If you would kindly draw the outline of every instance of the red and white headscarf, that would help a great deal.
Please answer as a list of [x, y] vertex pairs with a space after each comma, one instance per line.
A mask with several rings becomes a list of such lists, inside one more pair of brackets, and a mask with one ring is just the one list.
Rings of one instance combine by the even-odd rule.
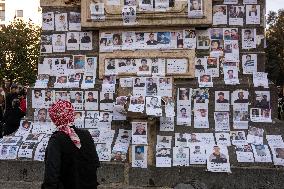
[[74, 129], [70, 127], [70, 126], [74, 125], [74, 121], [75, 117], [74, 112], [74, 108], [70, 102], [68, 101], [62, 100], [60, 100], [56, 102], [49, 108], [49, 116], [56, 126], [58, 131], [61, 131], [67, 134], [75, 145], [76, 145], [76, 147], [80, 149], [81, 147], [81, 143], [79, 138]]

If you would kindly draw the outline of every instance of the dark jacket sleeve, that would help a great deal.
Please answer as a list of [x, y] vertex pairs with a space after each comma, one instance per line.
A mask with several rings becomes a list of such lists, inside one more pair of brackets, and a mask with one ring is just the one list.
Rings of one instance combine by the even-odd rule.
[[41, 188], [44, 189], [58, 189], [63, 188], [59, 178], [60, 178], [61, 157], [61, 151], [59, 142], [57, 137], [52, 136], [49, 141], [46, 152], [45, 157], [45, 169], [44, 180]]

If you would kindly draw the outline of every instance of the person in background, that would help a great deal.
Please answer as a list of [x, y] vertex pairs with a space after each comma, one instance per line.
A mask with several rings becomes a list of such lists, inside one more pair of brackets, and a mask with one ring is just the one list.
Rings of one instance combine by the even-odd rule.
[[10, 89], [10, 93], [7, 94], [6, 99], [6, 104], [5, 102], [6, 106], [6, 111], [10, 110], [11, 108], [12, 110], [12, 102], [13, 100], [18, 98], [18, 91], [19, 93], [18, 86], [16, 84], [12, 84]]
[[20, 121], [25, 115], [25, 113], [21, 110], [20, 106], [20, 102], [19, 99], [13, 99], [12, 104], [12, 105], [11, 109], [7, 109], [4, 116], [3, 121], [5, 123], [4, 128], [4, 136], [7, 135], [11, 134], [16, 131], [19, 127], [20, 125]]
[[75, 116], [73, 105], [68, 101], [60, 100], [50, 106], [49, 115], [57, 128], [57, 131], [53, 133], [48, 143], [45, 155], [45, 167], [44, 180], [41, 189], [56, 189], [60, 188], [69, 189], [97, 189], [98, 184], [97, 179], [97, 169], [100, 165], [98, 155], [91, 134], [86, 130], [77, 129], [74, 125]]
[[1, 86], [0, 89], [0, 123], [2, 121], [5, 107], [5, 92], [3, 88]]
[[18, 97], [20, 101], [20, 107], [23, 112], [26, 113], [27, 106], [26, 101], [26, 96], [27, 94], [24, 88], [19, 92], [19, 93]]

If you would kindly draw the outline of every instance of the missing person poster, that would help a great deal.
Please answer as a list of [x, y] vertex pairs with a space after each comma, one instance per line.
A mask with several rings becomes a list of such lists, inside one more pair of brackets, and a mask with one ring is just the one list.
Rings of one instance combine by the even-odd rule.
[[213, 172], [231, 172], [230, 167], [229, 156], [227, 146], [213, 145], [215, 146], [210, 146], [208, 147], [206, 152], [207, 158], [207, 167], [208, 171]]

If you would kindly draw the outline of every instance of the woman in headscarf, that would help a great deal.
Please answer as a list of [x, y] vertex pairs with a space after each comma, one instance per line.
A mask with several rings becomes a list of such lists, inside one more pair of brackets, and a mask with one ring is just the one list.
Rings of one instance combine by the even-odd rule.
[[89, 132], [85, 130], [78, 129], [74, 127], [74, 109], [71, 103], [63, 100], [59, 100], [50, 107], [49, 114], [51, 119], [57, 127], [57, 131], [52, 134], [47, 147], [45, 157], [45, 168], [44, 181], [42, 185], [42, 189], [96, 189], [98, 184], [96, 172], [98, 167], [100, 166], [99, 159], [95, 147], [94, 142]]

